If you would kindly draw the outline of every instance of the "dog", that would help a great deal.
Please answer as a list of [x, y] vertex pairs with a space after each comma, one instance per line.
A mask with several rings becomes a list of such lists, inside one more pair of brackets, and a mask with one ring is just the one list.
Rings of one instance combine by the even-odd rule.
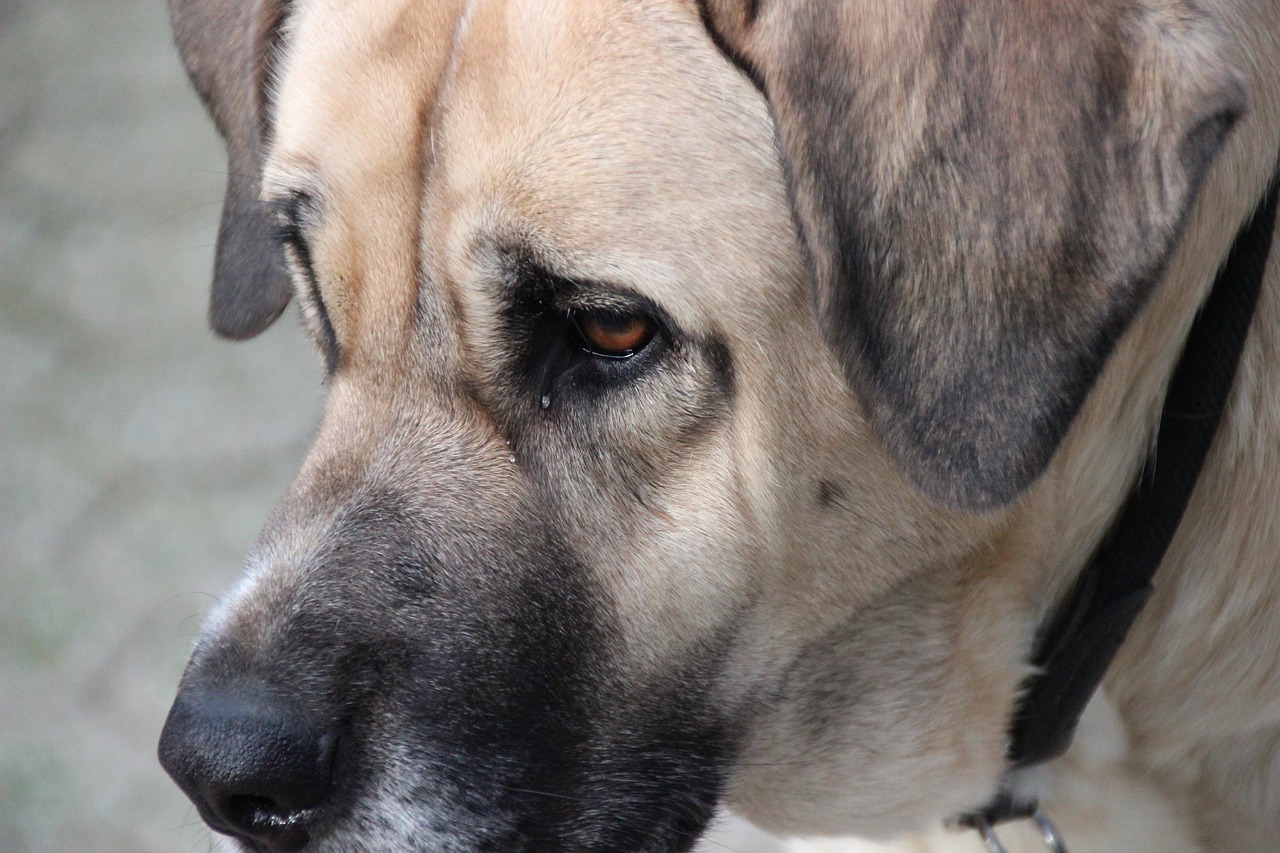
[[[196, 88], [226, 141], [230, 167], [209, 316], [228, 338], [255, 336], [295, 300], [322, 361], [328, 397], [313, 449], [249, 555], [245, 577], [204, 624], [161, 738], [160, 759], [208, 824], [244, 851], [688, 851], [721, 803], [804, 850], [981, 849], [978, 834], [943, 831], [946, 820], [984, 807], [1008, 781], [1008, 739], [1038, 634], [1107, 534], [1149, 461], [1163, 397], [1200, 304], [1280, 162], [1280, 4], [1272, 0], [361, 0], [170, 0], [177, 43]], [[1070, 752], [1022, 778], [1073, 851], [1274, 851], [1280, 842], [1280, 263], [1272, 259], [1218, 435], [1147, 604], [1085, 714]], [[999, 830], [1009, 846], [1034, 840], [1026, 823]]]

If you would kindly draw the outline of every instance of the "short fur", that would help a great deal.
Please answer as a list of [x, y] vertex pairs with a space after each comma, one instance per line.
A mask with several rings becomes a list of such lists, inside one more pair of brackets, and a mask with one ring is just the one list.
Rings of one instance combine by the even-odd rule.
[[[229, 143], [232, 203], [260, 184], [289, 256], [295, 295], [328, 365], [329, 398], [314, 450], [252, 552], [247, 577], [207, 623], [181, 688], [185, 696], [252, 681], [282, 692], [338, 737], [332, 792], [306, 818], [312, 850], [687, 850], [720, 800], [778, 834], [892, 837], [923, 832], [990, 799], [1005, 768], [1005, 739], [1035, 630], [1103, 537], [1144, 464], [1179, 347], [1236, 232], [1280, 163], [1280, 4], [1271, 0], [909, 0], [601, 2], [597, 0], [173, 0], [175, 30], [190, 72]], [[1067, 756], [1028, 779], [1077, 851], [1274, 851], [1280, 833], [1280, 263], [1273, 259], [1223, 427], [1148, 606]], [[284, 305], [272, 275], [265, 225], [228, 204], [212, 301], [214, 326], [234, 337], [263, 329]], [[637, 357], [611, 362], [582, 351], [568, 315], [592, 307], [645, 313], [658, 331]], [[973, 839], [939, 832], [904, 849], [972, 849]], [[847, 839], [795, 849], [863, 850]]]
[[260, 199], [263, 150], [269, 130], [269, 114], [265, 107], [265, 89], [284, 9], [281, 4], [262, 0], [256, 2], [172, 3], [174, 34], [194, 84], [228, 146], [228, 183], [218, 235], [214, 285], [209, 306], [210, 325], [225, 338], [242, 339], [257, 335], [279, 316], [290, 299], [290, 283], [280, 246], [269, 238], [270, 218]]

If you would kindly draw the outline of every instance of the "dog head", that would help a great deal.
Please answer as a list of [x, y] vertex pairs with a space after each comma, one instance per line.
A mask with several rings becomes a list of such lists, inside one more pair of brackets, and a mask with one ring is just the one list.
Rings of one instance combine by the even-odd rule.
[[251, 553], [245, 580], [206, 623], [161, 740], [161, 760], [214, 828], [260, 850], [669, 851], [688, 849], [721, 798], [780, 831], [894, 833], [986, 801], [1004, 767], [1004, 739], [1043, 587], [1035, 571], [1035, 492], [1115, 343], [1161, 276], [1208, 163], [1243, 104], [1239, 84], [1213, 58], [1208, 23], [1180, 4], [996, 2], [652, 2], [453, 0], [172, 0], [176, 32], [188, 69], [227, 141], [231, 170], [211, 306], [214, 329], [236, 338], [258, 333], [295, 297], [325, 363], [329, 394], [315, 447]]

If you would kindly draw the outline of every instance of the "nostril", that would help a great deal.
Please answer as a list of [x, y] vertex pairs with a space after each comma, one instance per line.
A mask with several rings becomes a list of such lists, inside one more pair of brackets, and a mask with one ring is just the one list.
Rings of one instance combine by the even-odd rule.
[[249, 795], [233, 795], [227, 800], [226, 811], [236, 823], [245, 825], [262, 824], [287, 820], [290, 813], [268, 798]]
[[275, 849], [286, 851], [299, 850], [309, 839], [309, 834], [305, 825], [305, 811], [288, 811], [269, 798], [249, 795], [233, 795], [227, 800], [223, 813], [235, 829], [251, 837], [269, 840]]
[[229, 689], [194, 688], [181, 690], [171, 710], [160, 739], [159, 756], [162, 766], [198, 808], [203, 818], [215, 829], [256, 841], [271, 850], [290, 851], [299, 849], [308, 841], [308, 823], [330, 786], [336, 737], [311, 725], [294, 704], [270, 694], [261, 684], [239, 684]]

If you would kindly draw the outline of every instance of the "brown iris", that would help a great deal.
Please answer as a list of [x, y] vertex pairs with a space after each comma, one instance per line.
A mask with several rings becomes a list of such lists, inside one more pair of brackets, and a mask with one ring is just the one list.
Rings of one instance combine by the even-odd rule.
[[574, 313], [573, 319], [588, 351], [596, 355], [611, 358], [627, 358], [645, 346], [653, 336], [654, 329], [650, 320], [642, 315], [595, 310], [582, 310]]

